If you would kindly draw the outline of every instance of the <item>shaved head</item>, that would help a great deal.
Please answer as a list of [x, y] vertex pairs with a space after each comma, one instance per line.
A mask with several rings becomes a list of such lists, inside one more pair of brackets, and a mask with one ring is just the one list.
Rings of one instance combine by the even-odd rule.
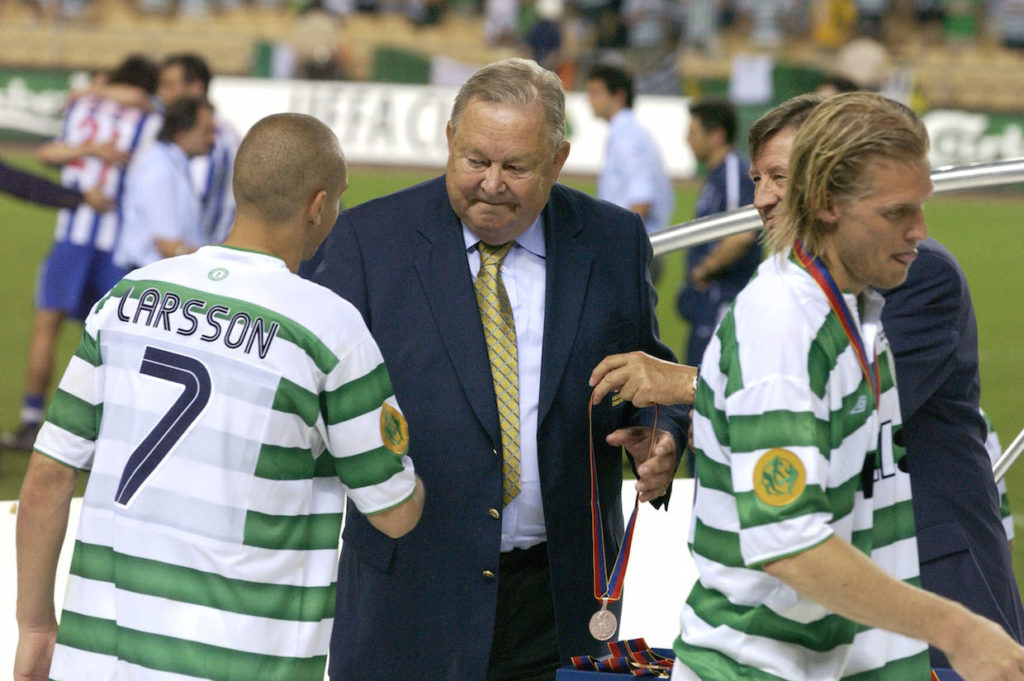
[[268, 116], [257, 122], [242, 140], [234, 163], [233, 186], [238, 212], [257, 218], [268, 223], [286, 223], [300, 214], [319, 191], [324, 190], [330, 197], [339, 186], [345, 185], [347, 172], [345, 159], [336, 136], [327, 126], [314, 117], [302, 114], [287, 113]]

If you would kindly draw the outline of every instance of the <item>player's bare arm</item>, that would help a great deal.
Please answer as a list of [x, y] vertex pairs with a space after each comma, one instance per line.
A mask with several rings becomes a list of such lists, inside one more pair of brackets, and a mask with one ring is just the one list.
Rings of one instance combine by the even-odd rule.
[[836, 613], [854, 621], [926, 641], [946, 652], [955, 670], [967, 681], [1024, 681], [1024, 649], [1010, 638], [998, 625], [971, 612], [959, 604], [892, 578], [867, 557], [843, 539], [833, 536], [824, 542], [802, 553], [765, 564], [764, 570], [802, 594]]
[[19, 636], [14, 673], [15, 681], [31, 681], [47, 679], [57, 631], [57, 622], [54, 609], [55, 578], [57, 563], [67, 526], [70, 503], [78, 474], [76, 470], [33, 451], [20, 494], [16, 531], [17, 561], [17, 616]]
[[380, 531], [392, 538], [399, 538], [413, 529], [418, 522], [421, 515], [425, 496], [424, 488], [421, 480], [417, 474], [415, 481], [415, 486], [412, 495], [401, 504], [386, 511], [368, 516], [370, 523]]

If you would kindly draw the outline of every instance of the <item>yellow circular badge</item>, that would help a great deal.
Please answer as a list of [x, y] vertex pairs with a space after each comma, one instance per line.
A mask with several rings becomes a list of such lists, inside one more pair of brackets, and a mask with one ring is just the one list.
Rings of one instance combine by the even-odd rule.
[[397, 455], [403, 455], [407, 452], [409, 439], [407, 422], [399, 411], [385, 401], [382, 405], [380, 420], [381, 437], [384, 445], [388, 450]]
[[803, 463], [797, 455], [790, 451], [780, 448], [774, 448], [765, 452], [756, 464], [753, 475], [754, 493], [759, 500], [771, 506], [783, 506], [788, 505], [800, 497], [806, 486], [806, 473]]

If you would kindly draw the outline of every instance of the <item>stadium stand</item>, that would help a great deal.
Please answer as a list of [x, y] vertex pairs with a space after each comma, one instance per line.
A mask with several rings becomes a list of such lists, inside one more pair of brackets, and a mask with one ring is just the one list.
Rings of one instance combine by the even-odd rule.
[[[288, 42], [297, 16], [290, 3], [247, 2], [199, 15], [186, 12], [153, 14], [138, 11], [137, 0], [91, 0], [81, 18], [45, 20], [29, 1], [4, 0], [0, 2], [0, 66], [53, 69], [99, 69], [111, 67], [125, 54], [139, 52], [156, 55], [194, 50], [203, 54], [218, 75], [268, 75], [272, 45]], [[887, 16], [882, 39], [891, 54], [892, 64], [909, 78], [918, 109], [949, 108], [995, 112], [1024, 112], [1024, 50], [1008, 48], [994, 31], [979, 30], [974, 41], [936, 41], [934, 27], [916, 24], [912, 16], [893, 10]], [[433, 23], [415, 22], [404, 13], [383, 8], [375, 12], [350, 12], [339, 21], [338, 46], [344, 61], [344, 72], [352, 80], [394, 79], [395, 70], [407, 70], [407, 77], [423, 78], [431, 59], [441, 56], [473, 66], [525, 51], [514, 45], [491, 46], [484, 37], [484, 19], [473, 9], [471, 0], [457, 0]], [[711, 54], [679, 47], [677, 64], [683, 95], [713, 94], [713, 84], [728, 80], [732, 56], [752, 51], [750, 24], [738, 20], [724, 28], [717, 49]], [[813, 40], [792, 38], [772, 50], [776, 63], [795, 70], [828, 71], [836, 52], [815, 45]], [[583, 64], [589, 57], [583, 45], [568, 45], [567, 58]], [[893, 9], [908, 4], [893, 0]], [[573, 31], [564, 31], [571, 42]]]

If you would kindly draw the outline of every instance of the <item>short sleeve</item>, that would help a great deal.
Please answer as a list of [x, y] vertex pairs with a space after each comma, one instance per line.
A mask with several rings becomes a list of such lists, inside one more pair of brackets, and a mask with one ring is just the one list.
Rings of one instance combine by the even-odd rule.
[[377, 346], [367, 332], [364, 339], [344, 354], [327, 377], [324, 392], [321, 396], [321, 408], [327, 434], [328, 452], [334, 459], [334, 466], [339, 478], [349, 491], [349, 496], [362, 513], [371, 514], [387, 510], [402, 503], [412, 494], [415, 483], [412, 463], [407, 454], [409, 438], [407, 424], [394, 396], [389, 375]]

